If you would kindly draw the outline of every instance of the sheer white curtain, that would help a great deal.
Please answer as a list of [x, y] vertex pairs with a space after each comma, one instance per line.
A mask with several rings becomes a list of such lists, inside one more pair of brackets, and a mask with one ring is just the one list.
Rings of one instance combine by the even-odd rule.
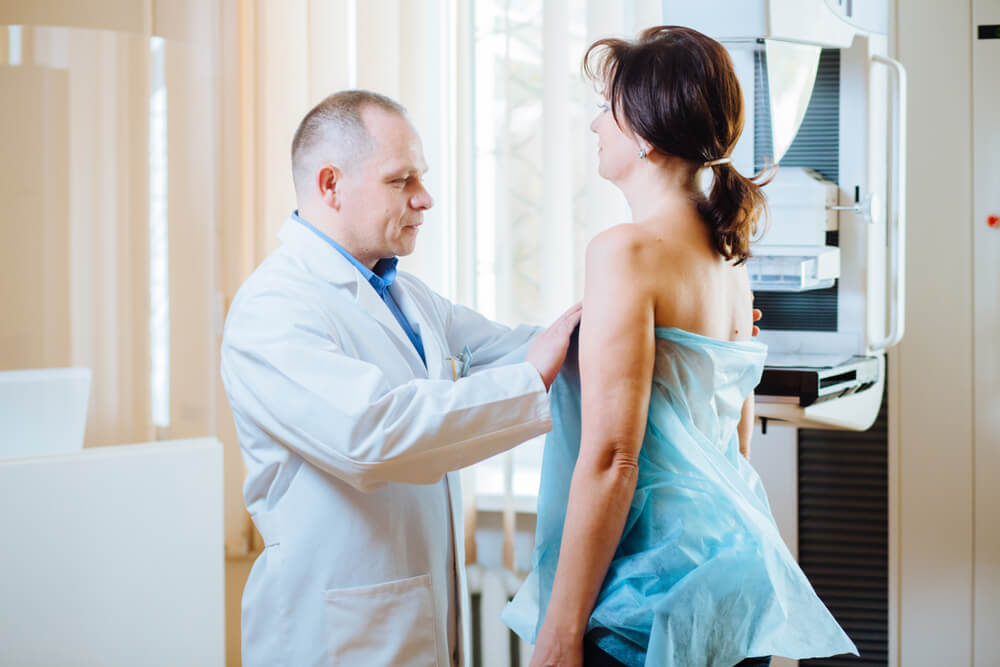
[[[603, 36], [634, 36], [639, 29], [662, 22], [660, 2], [652, 0], [628, 0], [619, 4], [589, 0], [478, 0], [468, 28], [474, 35], [469, 58], [476, 66], [467, 91], [473, 110], [472, 135], [461, 137], [461, 143], [473, 152], [474, 171], [460, 187], [475, 189], [475, 216], [469, 220], [476, 251], [460, 257], [460, 261], [474, 261], [474, 306], [487, 315], [506, 323], [531, 322], [545, 325], [582, 296], [585, 246], [601, 229], [630, 219], [621, 192], [597, 176], [596, 139], [588, 128], [601, 100], [581, 74], [581, 59], [589, 43]], [[469, 493], [475, 493], [478, 509], [504, 510], [509, 534], [512, 511], [535, 511], [543, 444], [539, 439], [481, 464], [462, 478]]]
[[215, 432], [215, 232], [217, 195], [215, 63], [218, 5], [136, 0], [106, 0], [83, 3], [55, 0], [46, 3], [0, 2], [0, 78], [6, 95], [0, 119], [4, 150], [1, 160], [0, 270], [3, 274], [0, 369], [84, 365], [93, 375], [85, 445], [104, 445]]
[[[441, 293], [456, 299], [460, 288], [458, 250], [462, 234], [457, 224], [457, 210], [464, 197], [454, 183], [461, 163], [457, 156], [456, 86], [463, 66], [455, 54], [460, 36], [457, 15], [467, 3], [449, 0], [218, 0], [220, 42], [216, 60], [219, 130], [212, 142], [217, 148], [220, 177], [218, 182], [217, 279], [219, 289], [216, 312], [220, 324], [240, 284], [277, 243], [276, 233], [295, 205], [289, 161], [291, 139], [301, 117], [327, 94], [346, 88], [370, 88], [400, 100], [407, 108], [423, 138], [426, 157], [430, 165], [429, 185], [437, 205], [428, 213], [416, 254], [403, 260], [403, 268], [418, 274]], [[227, 566], [228, 664], [239, 664], [239, 609], [241, 590], [251, 563], [261, 545], [242, 503], [241, 489], [245, 473], [229, 407], [218, 377], [217, 363], [212, 365], [217, 436], [225, 443], [225, 514]], [[168, 84], [169, 108], [177, 107]]]
[[[215, 434], [226, 444], [226, 544], [228, 556], [251, 555], [257, 545], [240, 497], [243, 469], [229, 410], [218, 376], [217, 350], [226, 308], [243, 280], [275, 244], [275, 232], [294, 206], [288, 154], [292, 135], [302, 114], [328, 93], [351, 86], [375, 89], [402, 101], [423, 138], [436, 205], [428, 214], [416, 253], [401, 263], [444, 295], [506, 322], [547, 322], [581, 294], [583, 245], [600, 228], [626, 219], [623, 203], [614, 188], [597, 180], [594, 142], [587, 128], [598, 100], [579, 76], [579, 59], [591, 39], [610, 34], [628, 34], [660, 20], [658, 1], [528, 0], [220, 0], [196, 3], [159, 0], [49, 0], [39, 3], [0, 0], [0, 77], [8, 94], [0, 119], [3, 138], [0, 287], [0, 369], [81, 364], [94, 370], [87, 445]], [[501, 462], [466, 475], [470, 506], [477, 494], [502, 506], [505, 487], [534, 505], [539, 449], [522, 448]], [[242, 581], [233, 570], [228, 584], [230, 663], [238, 664], [238, 604]]]
[[144, 288], [149, 252], [143, 252], [147, 236], [141, 221], [146, 217], [146, 129], [149, 38], [140, 20], [126, 27], [136, 32], [109, 30], [98, 21], [72, 25], [61, 14], [24, 16], [5, 7], [0, 33], [17, 36], [0, 60], [0, 86], [5, 92], [0, 128], [4, 148], [0, 163], [2, 202], [0, 209], [0, 303], [4, 313], [0, 320], [0, 369], [82, 366], [92, 369], [93, 377], [86, 441], [88, 445], [137, 441], [152, 435], [148, 401], [148, 330], [145, 324], [147, 304]]
[[[343, 88], [370, 88], [403, 102], [421, 135], [430, 170], [427, 183], [436, 203], [427, 216], [416, 253], [400, 263], [442, 294], [505, 323], [547, 323], [582, 295], [584, 245], [600, 229], [628, 219], [623, 199], [614, 188], [596, 176], [596, 144], [588, 128], [599, 99], [580, 74], [580, 60], [587, 45], [599, 36], [634, 35], [639, 28], [661, 22], [660, 1], [544, 0], [293, 0], [278, 4], [262, 0], [244, 0], [240, 6], [243, 156], [241, 165], [244, 220], [227, 243], [231, 256], [224, 281], [226, 298], [231, 299], [243, 276], [274, 247], [276, 230], [295, 205], [287, 159], [291, 138], [300, 117], [326, 94]], [[481, 465], [463, 475], [468, 507], [500, 508], [513, 502], [533, 510], [541, 458], [540, 442]]]
[[457, 1], [451, 0], [291, 0], [279, 3], [262, 0], [243, 0], [235, 19], [239, 24], [241, 99], [237, 111], [240, 115], [243, 160], [233, 166], [240, 171], [243, 219], [229, 231], [225, 296], [230, 300], [243, 279], [277, 244], [276, 232], [295, 206], [289, 159], [292, 136], [302, 116], [329, 93], [348, 88], [367, 88], [386, 94], [404, 104], [421, 135], [430, 169], [428, 181], [436, 206], [427, 214], [416, 254], [403, 260], [402, 267], [417, 274], [443, 295], [456, 296], [455, 139], [455, 58]]
[[278, 4], [264, 0], [248, 0], [243, 19], [244, 56], [247, 60], [245, 114], [249, 114], [249, 137], [255, 159], [251, 177], [256, 186], [249, 202], [254, 231], [246, 259], [249, 265], [261, 260], [275, 244], [277, 230], [295, 205], [288, 156], [292, 136], [301, 117], [326, 95], [345, 88], [366, 88], [388, 95], [404, 104], [423, 139], [425, 155], [429, 164], [428, 185], [436, 204], [427, 214], [416, 253], [403, 260], [402, 267], [421, 276], [430, 285], [450, 298], [457, 294], [456, 255], [456, 140], [457, 14], [462, 8], [457, 0], [292, 0]]
[[[218, 345], [222, 315], [219, 238], [239, 218], [238, 123], [238, 77], [223, 70], [236, 62], [236, 30], [224, 21], [237, 15], [240, 0], [177, 2], [170, 0], [47, 0], [43, 2], [0, 0], [0, 143], [0, 339], [0, 370], [77, 365], [92, 369], [92, 381], [85, 442], [88, 447], [216, 434], [233, 421], [218, 381]], [[235, 473], [227, 475], [227, 526], [237, 531], [244, 526], [239, 492], [243, 473], [233, 438], [225, 456]], [[238, 637], [238, 614], [230, 617], [231, 633]], [[234, 178], [222, 168], [237, 165]], [[229, 587], [238, 596], [242, 580]]]

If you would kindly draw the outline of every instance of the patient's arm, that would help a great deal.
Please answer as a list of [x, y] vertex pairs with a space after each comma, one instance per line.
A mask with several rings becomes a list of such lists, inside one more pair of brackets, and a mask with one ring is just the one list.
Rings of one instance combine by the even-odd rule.
[[754, 423], [755, 411], [754, 395], [752, 392], [745, 401], [742, 409], [741, 418], [738, 426], [739, 448], [741, 454], [749, 461], [752, 435]]
[[567, 647], [579, 646], [597, 596], [621, 536], [635, 489], [639, 454], [646, 423], [654, 359], [654, 317], [652, 282], [640, 271], [642, 248], [629, 230], [614, 227], [595, 238], [588, 247], [584, 304], [579, 346], [582, 392], [582, 442], [572, 479], [558, 565], [546, 618], [539, 637], [533, 664], [546, 664], [566, 655]]

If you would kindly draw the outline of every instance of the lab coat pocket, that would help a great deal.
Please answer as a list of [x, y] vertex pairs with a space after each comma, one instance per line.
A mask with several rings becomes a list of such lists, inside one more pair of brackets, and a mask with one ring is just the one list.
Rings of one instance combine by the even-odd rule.
[[421, 575], [405, 579], [374, 585], [326, 591], [326, 617], [329, 652], [333, 665], [397, 666], [430, 667], [438, 665], [436, 628], [430, 575]]

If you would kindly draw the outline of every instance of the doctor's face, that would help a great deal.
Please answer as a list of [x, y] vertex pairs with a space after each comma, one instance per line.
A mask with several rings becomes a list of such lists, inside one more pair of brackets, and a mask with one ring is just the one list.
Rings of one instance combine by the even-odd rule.
[[345, 180], [344, 205], [347, 219], [351, 221], [353, 235], [360, 246], [358, 260], [371, 264], [382, 258], [408, 255], [414, 250], [419, 229], [423, 222], [423, 213], [433, 205], [433, 200], [425, 188], [423, 179], [428, 169], [423, 154], [420, 138], [408, 120], [401, 115], [370, 106], [362, 112], [365, 124], [374, 144], [374, 148], [354, 175]]

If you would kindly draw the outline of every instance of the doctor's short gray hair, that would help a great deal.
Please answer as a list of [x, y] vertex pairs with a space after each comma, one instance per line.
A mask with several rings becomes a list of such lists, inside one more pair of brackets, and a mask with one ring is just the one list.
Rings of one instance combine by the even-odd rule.
[[296, 193], [301, 196], [307, 189], [307, 184], [315, 176], [314, 171], [322, 162], [331, 162], [343, 170], [348, 171], [357, 167], [372, 150], [373, 142], [361, 115], [364, 108], [373, 107], [405, 116], [407, 111], [401, 104], [384, 95], [369, 90], [345, 90], [331, 94], [310, 110], [301, 121], [295, 133], [291, 148], [292, 171]]

